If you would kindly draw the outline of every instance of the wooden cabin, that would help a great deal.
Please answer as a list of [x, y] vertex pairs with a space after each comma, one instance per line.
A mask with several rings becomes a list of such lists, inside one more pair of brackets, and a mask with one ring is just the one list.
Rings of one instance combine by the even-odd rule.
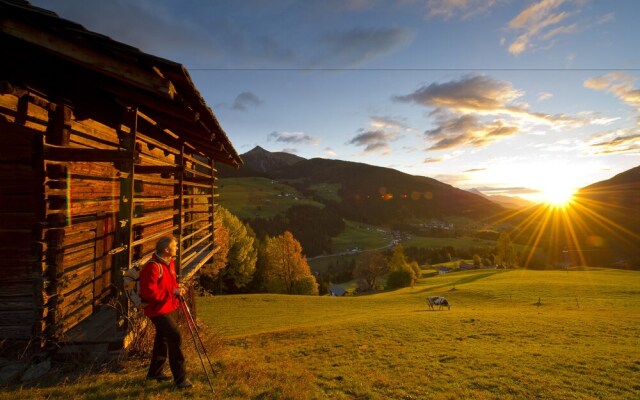
[[[171, 233], [179, 240], [180, 250], [176, 262], [182, 282], [190, 280], [200, 268], [215, 258], [213, 211], [216, 196], [215, 163], [239, 166], [242, 162], [211, 109], [206, 105], [183, 65], [148, 54], [99, 34], [22, 0], [0, 0], [0, 42], [3, 56], [0, 65], [0, 245], [0, 343], [22, 342], [37, 345], [107, 341], [124, 346], [128, 317], [133, 311], [123, 291], [123, 272], [133, 264], [143, 262], [152, 255], [157, 238]], [[111, 331], [109, 340], [104, 338], [104, 331]]]

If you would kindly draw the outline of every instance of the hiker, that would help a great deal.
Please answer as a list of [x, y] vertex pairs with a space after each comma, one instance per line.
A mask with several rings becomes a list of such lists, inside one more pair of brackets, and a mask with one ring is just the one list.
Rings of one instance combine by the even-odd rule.
[[140, 274], [140, 285], [141, 297], [149, 303], [144, 309], [144, 313], [151, 321], [155, 327], [155, 335], [153, 349], [147, 379], [154, 379], [158, 381], [170, 380], [172, 378], [162, 372], [168, 354], [170, 368], [176, 386], [182, 390], [194, 386], [186, 377], [185, 358], [181, 349], [181, 336], [177, 325], [179, 302], [186, 291], [178, 285], [174, 263], [177, 251], [177, 240], [172, 236], [166, 236], [159, 239], [156, 244], [156, 250], [152, 257], [145, 265]]

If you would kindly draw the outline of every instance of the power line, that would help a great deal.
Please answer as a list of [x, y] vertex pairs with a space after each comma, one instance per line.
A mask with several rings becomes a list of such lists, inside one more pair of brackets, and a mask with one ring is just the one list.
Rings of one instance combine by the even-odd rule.
[[533, 72], [588, 72], [609, 71], [640, 72], [640, 68], [192, 68], [186, 67], [190, 71], [210, 71], [214, 72], [218, 71], [223, 72], [231, 71], [246, 72], [317, 72], [380, 72], [419, 72], [423, 71], [440, 72], [465, 72], [478, 71]]

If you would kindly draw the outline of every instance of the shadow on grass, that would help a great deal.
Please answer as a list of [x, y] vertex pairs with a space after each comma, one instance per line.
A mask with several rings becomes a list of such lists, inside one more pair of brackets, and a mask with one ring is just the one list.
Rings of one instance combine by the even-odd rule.
[[417, 293], [423, 293], [432, 291], [436, 289], [447, 287], [453, 287], [449, 290], [455, 290], [455, 286], [469, 283], [477, 281], [494, 275], [503, 271], [493, 271], [489, 272], [485, 272], [463, 277], [457, 280], [444, 282], [436, 285], [426, 286]]

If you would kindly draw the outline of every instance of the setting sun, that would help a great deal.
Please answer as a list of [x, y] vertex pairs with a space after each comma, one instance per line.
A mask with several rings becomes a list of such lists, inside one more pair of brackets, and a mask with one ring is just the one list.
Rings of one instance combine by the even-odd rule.
[[544, 202], [554, 206], [565, 206], [570, 203], [572, 199], [575, 192], [573, 188], [568, 187], [564, 187], [558, 186], [544, 189], [541, 194], [541, 198], [542, 198]]

